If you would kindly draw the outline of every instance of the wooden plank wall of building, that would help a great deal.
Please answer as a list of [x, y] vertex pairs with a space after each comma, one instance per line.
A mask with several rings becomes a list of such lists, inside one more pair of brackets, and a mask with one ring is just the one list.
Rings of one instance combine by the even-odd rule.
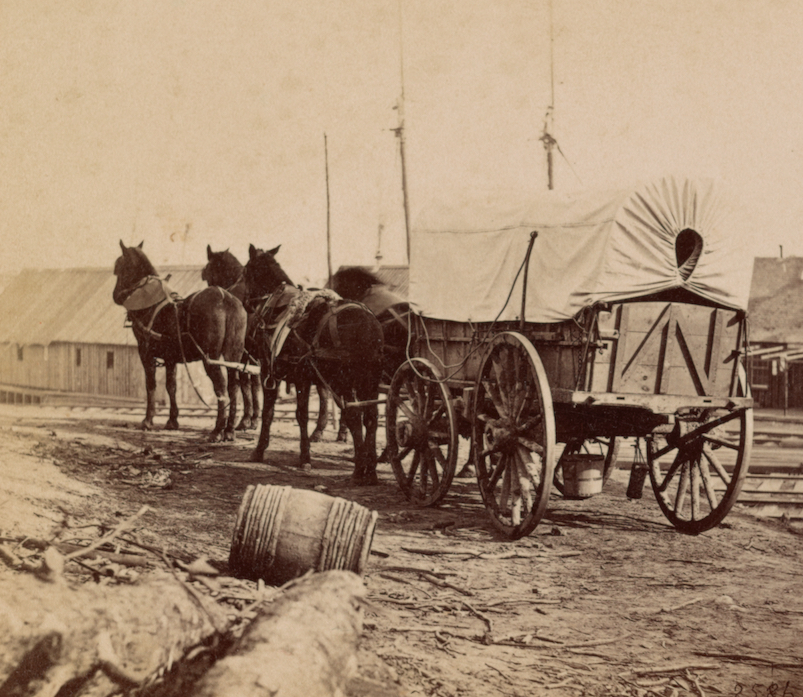
[[[0, 343], [0, 384], [29, 388], [73, 393], [145, 399], [145, 375], [136, 347], [100, 344], [54, 343], [47, 346]], [[177, 398], [180, 404], [195, 406], [204, 405], [196, 393], [195, 387], [208, 405], [215, 404], [214, 392], [201, 362], [179, 366], [177, 370]], [[160, 368], [157, 372], [157, 401], [166, 404], [165, 371]]]

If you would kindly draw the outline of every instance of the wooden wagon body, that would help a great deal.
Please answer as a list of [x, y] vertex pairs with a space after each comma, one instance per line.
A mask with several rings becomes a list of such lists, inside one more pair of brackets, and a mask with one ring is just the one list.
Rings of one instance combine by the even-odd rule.
[[[564, 476], [586, 458], [604, 480], [610, 475], [621, 438], [640, 438], [646, 449], [644, 464], [633, 468], [635, 478], [648, 472], [659, 504], [671, 522], [683, 532], [698, 533], [719, 523], [737, 499], [747, 468], [752, 437], [752, 403], [742, 367], [747, 343], [747, 313], [734, 302], [710, 292], [700, 293], [682, 283], [641, 293], [613, 293], [613, 300], [593, 298], [570, 317], [557, 321], [528, 320], [526, 270], [519, 316], [481, 321], [444, 319], [412, 313], [406, 360], [390, 385], [388, 404], [388, 437], [394, 469], [402, 489], [413, 502], [430, 506], [443, 498], [454, 474], [458, 434], [470, 437], [481, 492], [494, 524], [511, 538], [529, 534], [544, 513], [551, 485], [567, 494]], [[707, 240], [695, 232], [698, 248], [690, 247], [692, 257]], [[530, 268], [531, 243], [521, 268]], [[681, 250], [676, 257], [679, 268], [688, 259]]]

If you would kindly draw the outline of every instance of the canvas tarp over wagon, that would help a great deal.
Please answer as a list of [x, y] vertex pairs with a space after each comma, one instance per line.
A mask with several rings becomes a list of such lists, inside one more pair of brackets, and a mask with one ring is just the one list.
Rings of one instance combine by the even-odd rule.
[[622, 437], [637, 438], [645, 447], [646, 466], [661, 509], [678, 529], [696, 534], [721, 522], [737, 498], [747, 469], [752, 438], [752, 404], [743, 367], [747, 341], [746, 311], [751, 266], [737, 249], [741, 220], [712, 182], [665, 178], [631, 190], [504, 202], [498, 195], [425, 208], [413, 229], [410, 271], [410, 300], [417, 312], [412, 318], [408, 358], [389, 387], [387, 418], [391, 461], [402, 490], [415, 504], [430, 505], [443, 499], [454, 475], [458, 433], [471, 434], [480, 492], [495, 525], [511, 538], [529, 534], [543, 515], [552, 483], [563, 489], [563, 471], [573, 457], [600, 447], [608, 475]]

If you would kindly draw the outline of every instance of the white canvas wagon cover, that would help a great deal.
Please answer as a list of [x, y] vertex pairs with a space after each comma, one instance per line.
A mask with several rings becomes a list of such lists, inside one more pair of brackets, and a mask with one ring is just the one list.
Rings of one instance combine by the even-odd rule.
[[[550, 192], [540, 197], [510, 202], [497, 195], [478, 196], [464, 202], [434, 203], [426, 206], [415, 219], [411, 237], [410, 300], [424, 316], [459, 321], [514, 320], [520, 318], [523, 271], [513, 283], [525, 257], [531, 231], [538, 231], [531, 258], [527, 286], [526, 317], [527, 322], [557, 322], [567, 320], [594, 302], [621, 302], [675, 289], [685, 289], [715, 305], [746, 310], [753, 262], [741, 253], [738, 226], [745, 225], [713, 181], [668, 177], [625, 191], [561, 195]], [[675, 240], [683, 230], [694, 230], [703, 241], [700, 254], [688, 278], [680, 272]]]

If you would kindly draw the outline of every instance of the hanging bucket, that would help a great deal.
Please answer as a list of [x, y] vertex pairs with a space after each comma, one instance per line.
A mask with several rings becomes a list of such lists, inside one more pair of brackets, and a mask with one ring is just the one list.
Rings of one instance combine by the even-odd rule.
[[229, 557], [229, 571], [236, 577], [254, 580], [261, 579], [271, 585], [280, 585], [309, 571], [348, 570], [361, 574], [367, 562], [378, 514], [354, 502], [308, 490], [268, 485], [249, 485], [238, 510]]
[[602, 491], [603, 481], [604, 455], [579, 453], [565, 456], [561, 459], [562, 463], [564, 486], [564, 497], [570, 499], [583, 499], [588, 498]]

